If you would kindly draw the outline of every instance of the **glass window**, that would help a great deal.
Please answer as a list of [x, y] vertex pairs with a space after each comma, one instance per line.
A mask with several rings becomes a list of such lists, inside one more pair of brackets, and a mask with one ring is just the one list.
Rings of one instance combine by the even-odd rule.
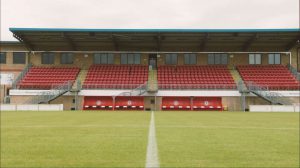
[[135, 54], [134, 59], [134, 64], [140, 64], [141, 62], [141, 55], [139, 54]]
[[102, 54], [100, 55], [101, 59], [100, 59], [102, 64], [107, 64], [108, 61], [107, 54]]
[[71, 53], [62, 53], [61, 56], [61, 64], [73, 64], [73, 55], [75, 54]]
[[225, 66], [228, 62], [228, 54], [225, 54], [217, 53], [215, 54], [208, 54], [208, 64], [218, 64], [216, 65], [221, 64], [225, 64]]
[[253, 54], [249, 54], [249, 64], [255, 64], [255, 55]]
[[94, 56], [94, 63], [97, 64], [114, 64], [114, 55], [109, 53], [95, 53]]
[[55, 53], [47, 52], [43, 53], [42, 52], [42, 56], [41, 63], [44, 64], [54, 64]]
[[127, 64], [127, 54], [121, 54], [121, 64]]
[[130, 54], [121, 54], [121, 64], [141, 64], [141, 54], [135, 53], [137, 54], [128, 53]]
[[0, 55], [0, 64], [6, 64], [6, 53], [5, 52], [1, 52]]
[[177, 63], [177, 54], [173, 53], [171, 54], [166, 54], [166, 55], [165, 59], [166, 57], [165, 64], [173, 65], [176, 65]]
[[249, 64], [261, 64], [261, 54], [249, 54]]
[[108, 59], [107, 57], [107, 63], [110, 64], [114, 64], [114, 54], [107, 54]]
[[94, 55], [94, 64], [101, 64], [101, 55], [97, 53], [95, 54]]
[[214, 54], [208, 54], [208, 64], [214, 64]]
[[279, 54], [275, 54], [275, 64], [281, 64], [281, 55]]
[[221, 64], [227, 65], [228, 63], [228, 55], [226, 54], [222, 54], [221, 59]]
[[256, 54], [255, 56], [255, 60], [256, 64], [261, 64], [261, 54]]
[[275, 60], [274, 62], [274, 54], [269, 54], [268, 56], [268, 60], [269, 64], [274, 64]]
[[26, 53], [24, 52], [14, 52], [13, 55], [13, 64], [26, 64]]
[[129, 54], [127, 55], [128, 63], [129, 64], [133, 64], [134, 62], [134, 54]]
[[215, 54], [215, 63], [213, 64], [220, 64], [221, 62], [221, 54]]
[[281, 62], [281, 55], [279, 54], [270, 54], [268, 55], [269, 61], [268, 60], [269, 64], [280, 64]]
[[197, 63], [196, 54], [184, 54], [184, 60], [185, 64], [196, 64]]

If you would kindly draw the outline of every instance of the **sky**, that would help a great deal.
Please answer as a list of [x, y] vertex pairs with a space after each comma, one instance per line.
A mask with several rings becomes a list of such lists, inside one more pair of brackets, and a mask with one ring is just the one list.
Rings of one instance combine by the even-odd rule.
[[10, 27], [27, 28], [170, 28], [215, 29], [266, 28], [299, 28], [299, 0], [1, 0], [1, 28], [0, 41], [13, 41], [15, 40], [9, 30]]

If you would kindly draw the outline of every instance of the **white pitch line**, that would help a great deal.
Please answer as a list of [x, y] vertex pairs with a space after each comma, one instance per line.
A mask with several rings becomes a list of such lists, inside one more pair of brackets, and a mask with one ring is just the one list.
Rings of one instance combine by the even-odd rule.
[[151, 115], [151, 119], [149, 129], [148, 144], [147, 148], [146, 163], [145, 167], [148, 168], [159, 168], [159, 162], [158, 153], [156, 137], [155, 124], [154, 116], [154, 112], [152, 110]]

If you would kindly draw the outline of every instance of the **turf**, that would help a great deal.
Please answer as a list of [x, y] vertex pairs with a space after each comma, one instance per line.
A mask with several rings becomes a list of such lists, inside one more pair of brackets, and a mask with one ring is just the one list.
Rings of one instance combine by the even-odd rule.
[[[68, 111], [64, 112], [1, 112], [1, 167], [39, 167], [43, 168], [50, 167], [144, 167], [145, 163], [150, 117], [150, 113], [146, 112], [97, 112]], [[156, 135], [159, 159], [161, 167], [299, 167], [299, 113], [253, 113], [231, 112], [155, 112]]]
[[145, 164], [145, 156], [148, 137], [148, 130], [150, 118], [150, 113], [132, 112], [69, 112], [1, 112], [1, 167], [143, 167]]
[[161, 167], [273, 167], [299, 167], [299, 113], [241, 113], [229, 112], [225, 113], [219, 112], [201, 112], [203, 113], [189, 112], [185, 113], [181, 112], [161, 112], [155, 114], [156, 130], [157, 140]]

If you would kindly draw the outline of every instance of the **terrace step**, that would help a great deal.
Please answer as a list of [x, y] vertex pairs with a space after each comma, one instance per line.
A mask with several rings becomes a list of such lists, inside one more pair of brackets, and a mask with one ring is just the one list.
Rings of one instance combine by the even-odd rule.
[[[83, 69], [82, 69], [79, 73], [77, 77], [76, 81], [80, 81], [81, 84], [85, 79], [87, 75], [88, 71], [89, 70]], [[79, 90], [82, 89], [77, 87], [79, 87], [78, 82], [74, 82], [73, 87], [72, 85], [72, 90]]]
[[247, 89], [246, 85], [245, 85], [243, 80], [239, 73], [236, 69], [231, 69], [230, 72], [235, 82], [239, 88], [240, 91], [245, 91], [243, 92], [247, 91]]
[[157, 74], [157, 70], [149, 70], [148, 80], [148, 84], [147, 91], [150, 92], [157, 92], [158, 90]]

